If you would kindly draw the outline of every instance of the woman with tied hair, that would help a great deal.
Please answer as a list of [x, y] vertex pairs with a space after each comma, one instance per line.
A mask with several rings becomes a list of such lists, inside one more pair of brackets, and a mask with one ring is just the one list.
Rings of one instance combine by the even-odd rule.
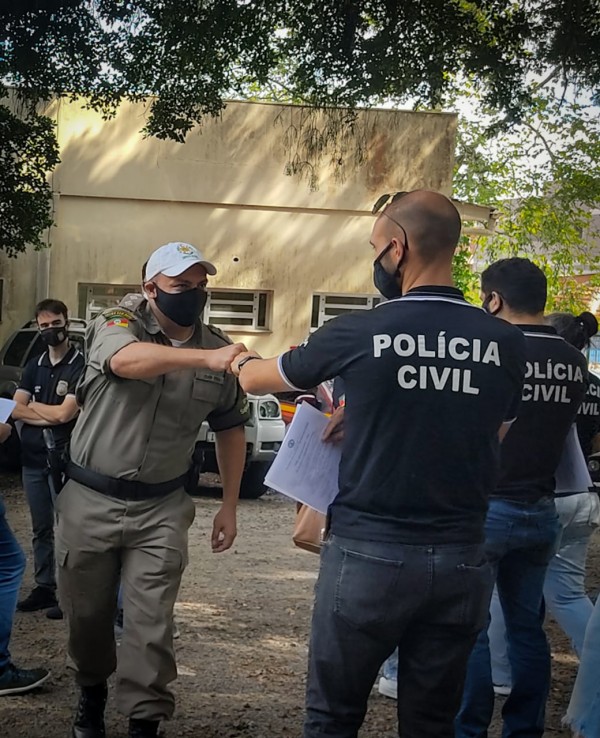
[[[560, 572], [565, 570], [565, 580], [568, 581], [569, 555], [569, 545], [575, 554], [572, 558], [573, 575], [572, 582], [575, 587], [571, 592], [571, 601], [565, 600], [568, 620], [579, 629], [585, 620], [587, 627], [582, 645], [578, 649], [574, 638], [560, 620], [562, 626], [573, 639], [580, 658], [580, 666], [565, 720], [578, 738], [598, 738], [600, 734], [600, 596], [593, 609], [584, 587], [585, 561], [587, 548], [594, 524], [598, 525], [598, 497], [595, 492], [557, 499], [556, 504], [562, 523], [567, 522], [555, 561], [566, 553], [564, 566], [555, 567], [552, 585], [556, 594], [560, 593]], [[566, 340], [582, 350], [588, 347], [592, 336], [598, 332], [598, 322], [589, 312], [576, 317], [563, 313], [548, 315], [548, 320]], [[600, 406], [600, 380], [590, 372], [590, 384], [587, 396], [578, 416], [577, 427], [583, 451], [587, 458], [592, 451], [594, 438], [599, 432], [600, 416], [594, 414], [594, 404]], [[554, 615], [559, 620], [556, 611], [551, 608]]]
[[[597, 492], [587, 490], [576, 493], [557, 493], [555, 502], [562, 527], [558, 550], [548, 567], [544, 590], [544, 594], [548, 608], [561, 627], [569, 637], [577, 654], [581, 657], [586, 628], [592, 613], [593, 605], [585, 590], [585, 569], [588, 545], [592, 534], [600, 522], [600, 502]], [[586, 459], [592, 454], [594, 440], [600, 431], [600, 379], [590, 372], [588, 392], [577, 417], [577, 430], [582, 450]], [[552, 313], [545, 318], [566, 341], [581, 350], [588, 349], [591, 339], [598, 331], [598, 322], [591, 313], [585, 312], [576, 317], [568, 313]]]
[[[544, 588], [544, 597], [547, 608], [570, 640], [577, 655], [582, 658], [586, 629], [594, 608], [585, 588], [586, 557], [590, 538], [600, 523], [600, 502], [597, 491], [582, 490], [575, 493], [557, 493], [555, 498], [556, 506], [562, 528], [557, 545], [558, 549], [548, 566]], [[490, 645], [493, 679], [496, 695], [506, 695], [510, 693], [511, 677], [507, 654], [503, 615], [495, 589], [491, 605], [491, 622], [488, 631]], [[577, 431], [584, 456], [586, 460], [595, 449], [594, 442], [600, 431], [600, 379], [590, 372], [588, 390], [576, 420]], [[591, 338], [598, 333], [598, 321], [590, 312], [584, 312], [577, 316], [562, 312], [546, 315], [546, 320], [566, 342], [583, 351], [589, 347]], [[594, 738], [600, 738], [600, 720], [599, 716]], [[600, 647], [596, 655], [600, 660]]]

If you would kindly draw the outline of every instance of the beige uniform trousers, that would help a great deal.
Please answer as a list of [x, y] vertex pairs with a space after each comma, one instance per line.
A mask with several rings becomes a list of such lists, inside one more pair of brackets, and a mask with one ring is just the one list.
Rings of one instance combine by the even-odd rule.
[[[56, 539], [59, 599], [68, 621], [69, 635], [69, 653], [79, 685], [88, 686], [103, 682], [117, 670], [117, 708], [129, 718], [154, 720], [171, 718], [174, 708], [174, 697], [168, 686], [177, 676], [172, 636], [172, 615], [183, 572], [187, 563], [187, 537], [196, 512], [193, 500], [181, 489], [166, 496], [145, 501], [122, 501], [96, 492], [70, 480], [59, 494], [56, 505], [58, 524]], [[119, 580], [123, 589], [124, 627], [118, 662], [113, 628]]]

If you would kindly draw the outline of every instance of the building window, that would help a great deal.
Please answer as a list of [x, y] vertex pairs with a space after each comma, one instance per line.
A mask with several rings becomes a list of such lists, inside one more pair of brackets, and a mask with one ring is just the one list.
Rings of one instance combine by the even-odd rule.
[[204, 321], [226, 331], [270, 331], [271, 313], [271, 301], [272, 293], [246, 290], [213, 289], [208, 291], [208, 298], [203, 317]]
[[315, 330], [323, 325], [331, 319], [340, 315], [358, 310], [370, 310], [384, 299], [378, 295], [325, 294], [313, 294], [311, 322], [311, 330]]
[[132, 293], [140, 293], [140, 285], [121, 285], [99, 284], [79, 284], [78, 306], [79, 308], [78, 315], [89, 321], [108, 308], [113, 307], [119, 304], [125, 295]]
[[[224, 330], [251, 331], [266, 331], [270, 329], [271, 293], [241, 290], [215, 289], [207, 290], [208, 297], [202, 320]], [[89, 321], [108, 308], [118, 305], [126, 294], [140, 292], [140, 285], [79, 284], [79, 315]]]

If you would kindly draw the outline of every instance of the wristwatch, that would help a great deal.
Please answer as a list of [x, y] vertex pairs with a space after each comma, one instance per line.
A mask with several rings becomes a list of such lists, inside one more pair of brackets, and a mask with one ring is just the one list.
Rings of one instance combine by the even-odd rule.
[[238, 373], [246, 363], [252, 360], [258, 359], [261, 357], [253, 356], [247, 356], [242, 359], [238, 364]]

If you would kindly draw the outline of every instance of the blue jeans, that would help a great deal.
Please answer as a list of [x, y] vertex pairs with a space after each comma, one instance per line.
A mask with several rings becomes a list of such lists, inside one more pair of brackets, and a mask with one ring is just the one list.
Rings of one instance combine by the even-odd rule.
[[590, 538], [597, 527], [600, 511], [600, 503], [597, 492], [587, 492], [582, 494], [556, 499], [556, 505], [562, 529], [557, 552], [549, 564], [544, 589], [544, 595], [547, 608], [570, 639], [577, 654], [581, 656], [586, 629], [593, 610], [593, 605], [585, 589], [585, 578], [587, 551]]
[[[593, 610], [593, 605], [586, 591], [585, 580], [587, 551], [590, 538], [598, 526], [600, 511], [600, 502], [597, 492], [585, 492], [580, 494], [556, 498], [556, 507], [562, 529], [557, 545], [558, 549], [548, 565], [544, 587], [544, 596], [546, 607], [569, 638], [577, 655], [581, 656], [587, 624]], [[510, 667], [507, 653], [504, 621], [499, 600], [495, 589], [491, 607], [491, 623], [488, 631], [494, 684], [511, 685]]]
[[[553, 498], [545, 498], [536, 503], [518, 503], [495, 499], [491, 499], [486, 522], [485, 552], [494, 571], [505, 621], [512, 676], [512, 690], [503, 707], [503, 738], [540, 738], [544, 731], [545, 707], [550, 685], [550, 653], [543, 625], [543, 587], [547, 566], [555, 550], [555, 544], [560, 528]], [[494, 698], [487, 627], [479, 635], [469, 661], [462, 704], [455, 722], [456, 738], [485, 738], [493, 714]]]
[[10, 662], [10, 656], [8, 648], [19, 591], [26, 563], [25, 556], [6, 519], [4, 503], [0, 497], [0, 673]]
[[511, 669], [508, 654], [508, 646], [503, 612], [498, 593], [497, 587], [494, 587], [490, 608], [490, 620], [488, 628], [488, 636], [490, 653], [492, 680], [494, 685], [499, 685], [509, 687], [512, 685], [512, 680]]
[[586, 631], [579, 669], [565, 720], [568, 725], [579, 735], [583, 738], [597, 738], [600, 733], [600, 595], [596, 603]]
[[356, 738], [365, 716], [368, 698], [381, 664], [398, 647], [399, 655], [398, 722], [402, 738], [454, 738], [453, 719], [459, 706], [467, 660], [477, 634], [486, 622], [492, 585], [491, 572], [480, 545], [419, 546], [355, 540], [331, 536], [323, 547], [313, 615], [309, 656], [306, 718], [303, 738]]
[[387, 660], [383, 663], [382, 671], [384, 678], [393, 681], [398, 681], [398, 653], [397, 648]]
[[23, 485], [30, 511], [33, 535], [32, 542], [34, 566], [34, 577], [36, 585], [55, 591], [56, 587], [56, 573], [54, 543], [54, 525], [55, 521], [54, 502], [55, 496], [51, 487], [47, 468], [23, 467]]

